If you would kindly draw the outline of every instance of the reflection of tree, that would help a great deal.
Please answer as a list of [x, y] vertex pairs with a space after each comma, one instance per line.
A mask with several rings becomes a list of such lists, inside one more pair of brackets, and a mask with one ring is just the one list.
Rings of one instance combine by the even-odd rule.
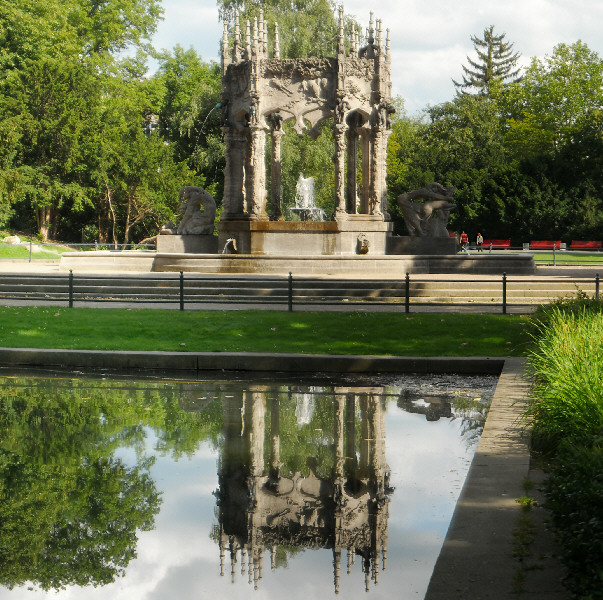
[[121, 574], [135, 553], [137, 529], [146, 530], [153, 528], [154, 516], [159, 510], [159, 496], [148, 473], [151, 461], [142, 461], [135, 467], [128, 467], [114, 458], [88, 460], [85, 456], [77, 467], [50, 466], [28, 463], [16, 454], [2, 452], [0, 459], [0, 482], [2, 498], [0, 505], [0, 583], [10, 588], [30, 580], [44, 589], [65, 587], [70, 584], [107, 584]]
[[[145, 458], [148, 429], [153, 429], [157, 437], [157, 451], [176, 457], [194, 452], [203, 440], [211, 440], [216, 444], [221, 425], [220, 393], [203, 399], [203, 385], [123, 382], [101, 380], [0, 378], [0, 584], [10, 588], [30, 581], [44, 589], [56, 589], [71, 585], [104, 585], [119, 577], [136, 553], [137, 531], [152, 529], [161, 500], [149, 472], [153, 460]], [[125, 447], [136, 449], [135, 465], [130, 466], [114, 456], [115, 450]], [[184, 412], [179, 405], [203, 404], [203, 412]]]

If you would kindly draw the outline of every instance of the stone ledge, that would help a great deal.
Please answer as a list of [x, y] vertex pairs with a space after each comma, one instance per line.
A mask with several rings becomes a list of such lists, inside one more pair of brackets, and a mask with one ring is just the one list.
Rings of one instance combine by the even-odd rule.
[[239, 353], [203, 353], [187, 352], [107, 351], [22, 348], [0, 348], [0, 366], [33, 367], [83, 368], [121, 370], [189, 371], [198, 372], [215, 370], [234, 371], [253, 371], [348, 373], [439, 373], [482, 374], [499, 374], [506, 359], [495, 357], [420, 357], [329, 355], [317, 354]]

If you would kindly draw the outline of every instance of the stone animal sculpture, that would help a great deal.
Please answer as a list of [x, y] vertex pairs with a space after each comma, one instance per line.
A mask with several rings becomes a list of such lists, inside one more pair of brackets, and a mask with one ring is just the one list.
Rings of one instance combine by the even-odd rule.
[[212, 235], [214, 232], [214, 223], [216, 212], [216, 203], [212, 196], [201, 187], [193, 186], [186, 186], [179, 192], [179, 199], [181, 203], [179, 207], [179, 212], [183, 215], [181, 220], [176, 229], [176, 233], [180, 235]]
[[[430, 183], [426, 187], [403, 194], [398, 197], [398, 203], [402, 212], [409, 235], [420, 237], [448, 237], [447, 227], [450, 211], [456, 207], [452, 200], [452, 196], [455, 190], [452, 186], [445, 188], [441, 185], [436, 183]], [[424, 202], [415, 202], [414, 199], [424, 199]]]

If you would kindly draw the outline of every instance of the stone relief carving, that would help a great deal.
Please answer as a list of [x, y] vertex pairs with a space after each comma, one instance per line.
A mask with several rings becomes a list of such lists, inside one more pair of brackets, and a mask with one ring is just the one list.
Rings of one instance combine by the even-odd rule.
[[[420, 237], [448, 237], [447, 227], [450, 211], [457, 206], [451, 201], [455, 188], [451, 186], [446, 188], [437, 183], [432, 183], [423, 188], [403, 194], [398, 197], [398, 203], [401, 209], [409, 235]], [[424, 202], [415, 202], [415, 199], [424, 199]]]
[[160, 233], [164, 234], [193, 235], [212, 235], [214, 232], [214, 223], [216, 212], [216, 203], [212, 196], [201, 187], [193, 186], [186, 186], [179, 192], [179, 199], [181, 203], [178, 210], [182, 217], [180, 223], [176, 227], [169, 221], [164, 227]]
[[360, 255], [368, 254], [370, 245], [368, 237], [364, 233], [360, 233], [357, 239], [357, 254], [362, 254]]

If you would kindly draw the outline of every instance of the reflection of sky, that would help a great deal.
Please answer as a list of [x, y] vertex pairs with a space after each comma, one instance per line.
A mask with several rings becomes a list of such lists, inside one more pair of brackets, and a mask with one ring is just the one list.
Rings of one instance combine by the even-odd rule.
[[[269, 551], [265, 553], [263, 577], [256, 592], [238, 566], [234, 585], [230, 577], [230, 564], [226, 565], [224, 578], [219, 576], [219, 547], [209, 536], [215, 517], [216, 499], [212, 493], [218, 488], [216, 452], [205, 444], [190, 458], [185, 457], [176, 462], [168, 457], [158, 457], [151, 474], [162, 493], [162, 502], [154, 531], [140, 532], [136, 559], [129, 564], [126, 576], [110, 586], [95, 588], [73, 588], [58, 592], [28, 592], [26, 588], [0, 591], [0, 600], [52, 598], [87, 600], [111, 598], [152, 600], [206, 598], [258, 599], [334, 596], [331, 550], [308, 550], [289, 558], [289, 567], [271, 571]], [[346, 574], [347, 552], [342, 555], [340, 597], [396, 598], [422, 598], [474, 450], [460, 437], [461, 419], [428, 422], [423, 415], [406, 413], [390, 401], [386, 415], [387, 459], [391, 472], [391, 483], [395, 488], [389, 507], [389, 541], [387, 570], [380, 573], [378, 587], [371, 583], [371, 593], [365, 594], [361, 560], [358, 556], [350, 576]], [[128, 449], [120, 454], [127, 463], [134, 457]], [[156, 440], [149, 433], [147, 448], [151, 451]]]

